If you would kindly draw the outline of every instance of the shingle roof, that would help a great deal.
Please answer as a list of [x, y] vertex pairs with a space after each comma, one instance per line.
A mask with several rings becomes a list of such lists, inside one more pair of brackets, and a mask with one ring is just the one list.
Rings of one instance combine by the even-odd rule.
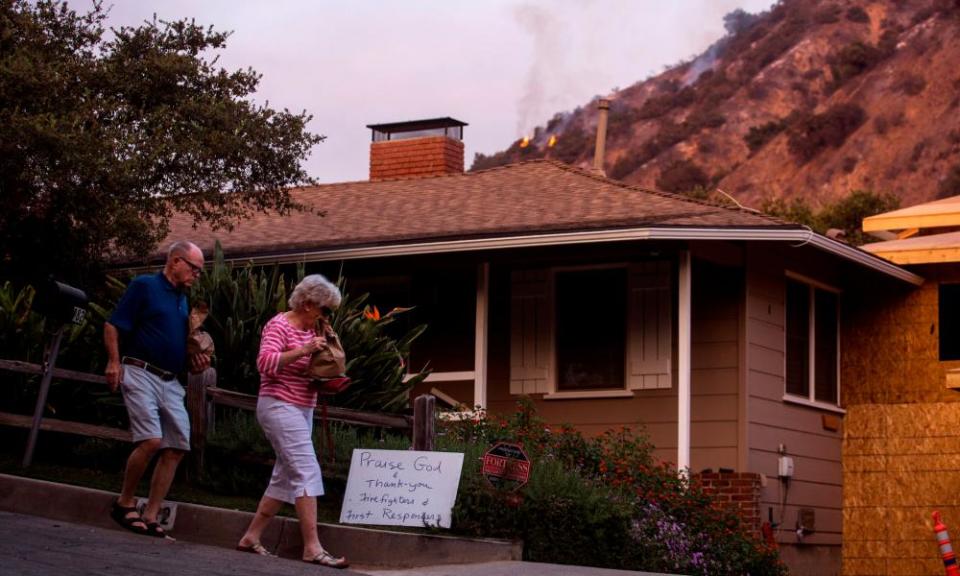
[[327, 214], [323, 217], [311, 212], [297, 212], [287, 215], [257, 213], [237, 225], [232, 231], [221, 230], [214, 232], [204, 225], [194, 230], [189, 215], [176, 215], [172, 221], [170, 238], [191, 239], [207, 252], [218, 238], [227, 256], [239, 256], [307, 250], [340, 249], [347, 247], [378, 246], [428, 241], [519, 236], [552, 232], [570, 232], [645, 227], [732, 228], [769, 228], [792, 229], [800, 227], [759, 213], [693, 200], [682, 196], [635, 187], [550, 160], [536, 160], [483, 171], [426, 178], [335, 183], [295, 189], [292, 193], [297, 202]]

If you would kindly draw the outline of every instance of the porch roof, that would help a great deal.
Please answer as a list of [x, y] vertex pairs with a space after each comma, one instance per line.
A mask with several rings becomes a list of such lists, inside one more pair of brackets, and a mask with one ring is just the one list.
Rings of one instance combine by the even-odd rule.
[[[340, 259], [506, 247], [640, 239], [723, 239], [808, 241], [811, 233], [803, 227], [747, 209], [694, 200], [687, 197], [633, 186], [551, 160], [535, 160], [482, 171], [423, 178], [336, 183], [293, 189], [294, 200], [315, 211], [296, 212], [284, 216], [273, 213], [255, 213], [237, 224], [232, 231], [214, 231], [202, 224], [194, 230], [191, 216], [177, 213], [172, 220], [169, 239], [189, 239], [209, 253], [219, 239], [226, 258], [269, 262]], [[813, 234], [826, 242], [827, 250], [894, 275], [911, 274], [865, 252]]]

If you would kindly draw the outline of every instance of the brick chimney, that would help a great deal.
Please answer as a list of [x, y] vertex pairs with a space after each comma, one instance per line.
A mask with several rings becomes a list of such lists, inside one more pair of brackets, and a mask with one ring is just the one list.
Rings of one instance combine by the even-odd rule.
[[370, 151], [370, 180], [429, 177], [464, 172], [464, 161], [463, 128], [466, 123], [448, 117], [386, 124], [367, 125], [372, 131], [372, 141]]

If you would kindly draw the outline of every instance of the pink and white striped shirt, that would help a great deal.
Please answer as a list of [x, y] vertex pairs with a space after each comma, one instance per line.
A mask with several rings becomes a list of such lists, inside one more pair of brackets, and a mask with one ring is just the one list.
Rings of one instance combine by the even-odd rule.
[[301, 347], [317, 335], [314, 330], [301, 330], [291, 325], [284, 313], [279, 313], [266, 323], [263, 329], [256, 367], [261, 375], [260, 395], [273, 397], [300, 406], [312, 408], [317, 405], [317, 391], [311, 384], [311, 378], [306, 375], [310, 363], [310, 355], [306, 355], [287, 365], [278, 369], [281, 353]]

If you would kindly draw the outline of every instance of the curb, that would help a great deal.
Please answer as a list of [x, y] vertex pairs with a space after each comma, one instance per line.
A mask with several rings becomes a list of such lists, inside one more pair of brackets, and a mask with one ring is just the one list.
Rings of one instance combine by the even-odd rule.
[[[408, 568], [446, 564], [468, 564], [522, 559], [522, 543], [491, 539], [470, 539], [447, 536], [407, 533], [318, 523], [320, 541], [329, 549], [350, 559], [352, 564], [381, 567]], [[0, 510], [120, 530], [108, 515], [116, 493], [8, 475], [0, 473]], [[253, 517], [252, 513], [177, 502], [176, 521], [172, 536], [185, 541], [233, 549]], [[265, 547], [281, 557], [300, 558], [302, 548], [298, 521], [294, 518], [276, 517], [264, 532], [262, 542]]]

